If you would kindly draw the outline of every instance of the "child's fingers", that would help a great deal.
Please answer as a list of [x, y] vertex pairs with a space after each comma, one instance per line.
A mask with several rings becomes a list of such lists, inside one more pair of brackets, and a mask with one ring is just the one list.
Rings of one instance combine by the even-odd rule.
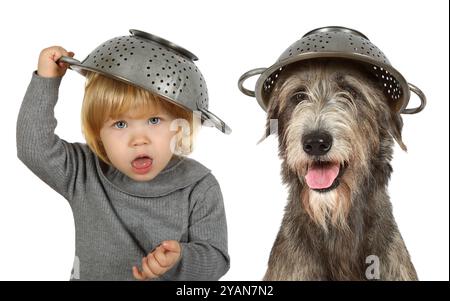
[[38, 71], [37, 69], [39, 75], [45, 77], [55, 77], [64, 75], [69, 65], [65, 63], [59, 62], [57, 61], [63, 56], [69, 56], [69, 57], [74, 55], [74, 53], [68, 51], [64, 48], [60, 46], [52, 46], [42, 50], [39, 56], [38, 65]]
[[164, 248], [165, 252], [166, 261], [172, 265], [174, 264], [180, 259], [181, 255], [181, 246], [179, 242], [172, 240], [170, 241], [165, 241], [160, 245]]
[[161, 245], [166, 251], [172, 251], [170, 252], [180, 253], [181, 249], [181, 247], [178, 241], [172, 240], [166, 240], [168, 241], [163, 241]]
[[142, 268], [145, 276], [149, 278], [156, 278], [160, 276], [156, 274], [152, 270], [149, 265], [149, 259], [148, 257], [144, 257], [142, 260]]
[[168, 252], [164, 255], [166, 255], [166, 260], [171, 263], [170, 264], [171, 266], [178, 262], [180, 259], [182, 254], [173, 252]]
[[[56, 59], [57, 60], [61, 58], [63, 56], [72, 57], [74, 56], [74, 52], [69, 52], [62, 48], [60, 53], [55, 57]], [[61, 62], [58, 63], [60, 64], [58, 64], [60, 68], [67, 69], [69, 66], [69, 64]]]
[[68, 69], [68, 65], [66, 63], [60, 62], [58, 63], [60, 64], [58, 64], [60, 68], [66, 69], [67, 67]]
[[63, 70], [67, 69], [68, 65], [64, 63], [57, 61], [63, 56], [73, 56], [74, 54], [75, 53], [71, 52], [68, 51], [64, 48], [60, 46], [54, 46], [46, 49], [44, 50], [48, 53], [49, 57], [50, 60], [56, 63], [58, 67], [63, 69]]
[[54, 47], [50, 47], [45, 50], [53, 61], [55, 62], [62, 56], [69, 56], [69, 52], [64, 48], [60, 46], [52, 46]]
[[[74, 52], [68, 52], [64, 50], [61, 54], [61, 55], [58, 59], [62, 57], [63, 56], [72, 57], [74, 56]], [[60, 63], [61, 68], [62, 67], [67, 68], [69, 65], [65, 63]], [[61, 65], [62, 64], [62, 66]]]
[[136, 278], [134, 279], [141, 280], [145, 280], [146, 278], [139, 270], [136, 266], [133, 266], [132, 270], [133, 276]]
[[156, 260], [161, 267], [166, 268], [171, 264], [170, 260], [166, 255], [164, 251], [165, 250], [164, 248], [160, 246], [153, 252], [152, 253], [154, 256]]
[[158, 277], [165, 273], [167, 269], [161, 266], [156, 259], [153, 253], [152, 253], [147, 256], [147, 262], [150, 269], [153, 273], [154, 274]]

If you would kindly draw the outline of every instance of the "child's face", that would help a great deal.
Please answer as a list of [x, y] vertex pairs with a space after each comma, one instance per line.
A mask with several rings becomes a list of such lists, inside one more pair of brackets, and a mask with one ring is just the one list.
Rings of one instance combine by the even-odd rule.
[[127, 115], [117, 119], [110, 119], [106, 121], [100, 131], [100, 137], [107, 154], [108, 158], [113, 166], [129, 177], [137, 181], [147, 181], [152, 179], [158, 175], [168, 163], [172, 157], [173, 153], [170, 146], [171, 140], [175, 138], [176, 131], [170, 129], [170, 125], [174, 118], [169, 114], [159, 110], [157, 113], [150, 113], [143, 117], [135, 118], [136, 114]]

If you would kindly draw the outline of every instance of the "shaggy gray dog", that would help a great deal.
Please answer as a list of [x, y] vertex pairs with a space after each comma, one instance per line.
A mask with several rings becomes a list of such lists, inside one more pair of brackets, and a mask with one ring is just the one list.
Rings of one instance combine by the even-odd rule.
[[372, 81], [368, 72], [356, 63], [320, 60], [288, 66], [281, 74], [271, 95], [268, 112], [267, 135], [271, 130], [271, 120], [278, 120], [279, 154], [282, 160], [282, 170], [283, 182], [289, 187], [289, 198], [282, 224], [271, 252], [265, 280], [365, 280], [370, 279], [393, 280], [417, 280], [417, 275], [392, 213], [387, 187], [392, 170], [391, 163], [394, 138], [403, 150], [407, 150], [401, 138], [402, 122], [400, 115], [392, 112], [382, 88]]

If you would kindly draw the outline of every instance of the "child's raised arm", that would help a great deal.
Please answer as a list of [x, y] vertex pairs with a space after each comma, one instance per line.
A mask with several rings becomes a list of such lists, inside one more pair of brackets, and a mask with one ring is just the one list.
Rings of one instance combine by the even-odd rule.
[[40, 54], [37, 73], [33, 72], [32, 78], [21, 106], [17, 122], [16, 134], [17, 152], [18, 158], [41, 179], [63, 196], [70, 201], [75, 183], [79, 159], [83, 152], [80, 144], [71, 144], [61, 139], [54, 133], [57, 123], [54, 114], [54, 107], [57, 101], [60, 82], [67, 69], [66, 65], [62, 63], [58, 64], [57, 61], [62, 55], [73, 56], [73, 52], [69, 52], [61, 47], [55, 46], [44, 49]]

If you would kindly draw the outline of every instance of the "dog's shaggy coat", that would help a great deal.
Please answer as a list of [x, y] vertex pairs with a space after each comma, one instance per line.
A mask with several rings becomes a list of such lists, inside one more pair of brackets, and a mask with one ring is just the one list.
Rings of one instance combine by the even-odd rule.
[[[282, 161], [282, 179], [289, 189], [289, 197], [281, 227], [271, 252], [265, 280], [365, 280], [370, 279], [393, 280], [416, 280], [417, 276], [393, 216], [387, 188], [392, 169], [390, 162], [392, 158], [394, 138], [403, 150], [407, 150], [401, 138], [402, 120], [398, 113], [393, 112], [387, 98], [370, 73], [362, 66], [346, 61], [312, 61], [290, 65], [281, 73], [271, 94], [268, 110], [267, 134], [270, 134], [270, 119], [278, 119], [279, 154]], [[325, 191], [318, 191], [307, 186], [305, 176], [311, 166], [318, 162], [332, 162], [341, 166], [337, 186]], [[302, 149], [302, 137], [311, 132], [327, 132], [333, 139], [331, 150], [322, 156], [311, 156]], [[376, 261], [367, 260], [375, 257]]]

